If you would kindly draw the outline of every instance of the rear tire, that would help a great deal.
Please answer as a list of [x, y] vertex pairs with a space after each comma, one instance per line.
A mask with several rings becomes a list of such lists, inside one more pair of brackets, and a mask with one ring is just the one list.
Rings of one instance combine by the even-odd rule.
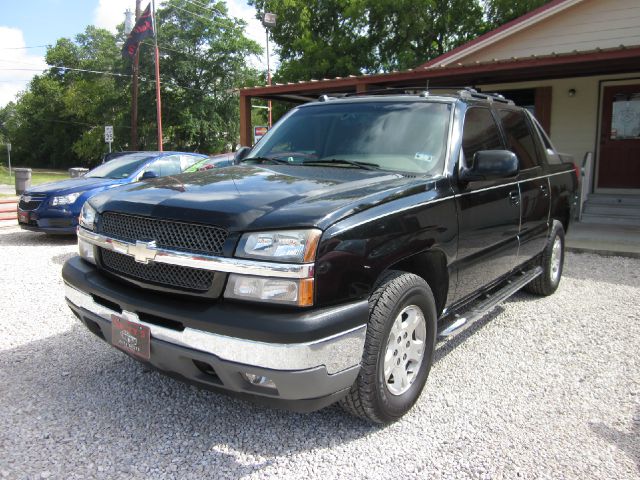
[[424, 280], [416, 275], [397, 271], [390, 271], [381, 278], [369, 300], [370, 313], [360, 373], [346, 397], [341, 400], [341, 406], [350, 413], [375, 423], [384, 424], [397, 420], [410, 410], [421, 394], [432, 364], [436, 338], [436, 311], [434, 298], [430, 288]]
[[524, 287], [524, 290], [530, 293], [545, 296], [553, 294], [558, 288], [563, 270], [565, 235], [563, 225], [558, 221], [554, 219], [551, 233], [548, 239], [545, 248], [539, 258], [539, 264], [543, 270], [542, 274]]

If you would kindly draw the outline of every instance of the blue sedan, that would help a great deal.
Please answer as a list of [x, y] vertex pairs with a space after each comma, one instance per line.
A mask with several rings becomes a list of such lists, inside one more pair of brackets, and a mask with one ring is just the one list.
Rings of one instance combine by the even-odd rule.
[[18, 222], [23, 229], [54, 234], [70, 234], [75, 233], [81, 208], [85, 201], [92, 196], [109, 188], [138, 181], [180, 173], [195, 163], [209, 157], [205, 155], [180, 152], [135, 152], [120, 156], [97, 167], [81, 177], [34, 186], [27, 190], [20, 198], [18, 206]]

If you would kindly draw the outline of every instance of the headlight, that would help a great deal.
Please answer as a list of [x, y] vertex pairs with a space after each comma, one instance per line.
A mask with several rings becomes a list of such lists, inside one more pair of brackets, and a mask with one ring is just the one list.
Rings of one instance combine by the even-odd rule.
[[314, 281], [312, 278], [296, 280], [290, 279], [250, 276], [231, 274], [224, 294], [225, 298], [229, 298], [252, 301], [263, 302], [301, 306], [309, 306], [313, 305], [313, 293]]
[[57, 206], [70, 205], [74, 203], [81, 194], [83, 192], [77, 192], [66, 195], [53, 197], [51, 203], [52, 206]]
[[79, 218], [79, 224], [83, 227], [89, 230], [93, 231], [97, 215], [96, 210], [90, 205], [88, 201], [83, 205]]
[[237, 257], [300, 263], [312, 262], [315, 257], [317, 245], [321, 235], [321, 231], [314, 229], [308, 229], [306, 230], [294, 230], [267, 232], [260, 232], [244, 234], [241, 238], [236, 253]]

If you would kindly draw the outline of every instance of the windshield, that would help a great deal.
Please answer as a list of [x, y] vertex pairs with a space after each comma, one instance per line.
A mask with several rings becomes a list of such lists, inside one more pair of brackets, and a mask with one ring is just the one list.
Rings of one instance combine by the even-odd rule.
[[447, 103], [425, 102], [379, 102], [330, 104], [300, 108], [294, 111], [268, 133], [245, 160], [272, 159], [280, 163], [321, 166], [329, 165], [344, 168], [363, 167], [424, 174], [442, 172], [445, 158], [451, 105]]
[[104, 178], [118, 179], [122, 178], [126, 178], [130, 176], [138, 170], [150, 159], [155, 155], [148, 153], [140, 153], [124, 155], [109, 161], [97, 167], [86, 174], [85, 177]]

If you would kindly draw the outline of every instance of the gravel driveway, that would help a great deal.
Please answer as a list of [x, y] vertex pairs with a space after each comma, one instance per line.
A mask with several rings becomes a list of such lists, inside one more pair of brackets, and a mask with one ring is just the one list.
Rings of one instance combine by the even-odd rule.
[[64, 302], [60, 271], [63, 261], [75, 254], [75, 239], [49, 237], [12, 228], [0, 230], [0, 264], [2, 304], [0, 314], [0, 477], [13, 478], [286, 478], [521, 478], [640, 479], [640, 260], [569, 253], [559, 292], [546, 299], [519, 293], [491, 315], [447, 344], [440, 344], [427, 386], [416, 407], [402, 420], [384, 428], [369, 426], [333, 407], [308, 415], [281, 412], [188, 386], [151, 371], [97, 339], [78, 323]]

